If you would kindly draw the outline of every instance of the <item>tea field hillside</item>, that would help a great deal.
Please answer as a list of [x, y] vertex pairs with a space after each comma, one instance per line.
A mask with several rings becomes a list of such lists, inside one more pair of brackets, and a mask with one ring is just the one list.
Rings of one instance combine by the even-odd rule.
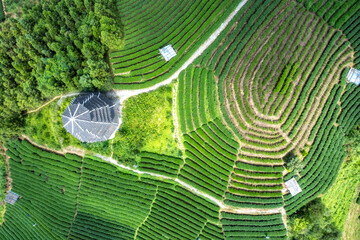
[[[329, 219], [342, 231], [349, 209], [338, 206], [331, 196], [342, 195], [341, 201], [355, 201], [358, 183], [346, 179], [360, 174], [355, 162], [345, 165], [347, 136], [360, 124], [360, 87], [348, 81], [347, 74], [351, 68], [360, 69], [360, 2], [355, 0], [342, 1], [334, 0], [199, 0], [195, 1], [117, 0], [114, 11], [121, 22], [123, 40], [119, 45], [109, 48], [104, 57], [109, 65], [108, 73], [112, 78], [112, 93], [120, 98], [124, 113], [123, 122], [114, 139], [94, 145], [81, 143], [61, 129], [60, 115], [70, 100], [59, 103], [52, 102], [33, 113], [26, 114], [25, 131], [21, 136], [5, 139], [4, 150], [9, 159], [9, 170], [11, 174], [11, 190], [22, 196], [14, 205], [6, 204], [0, 231], [0, 239], [181, 239], [217, 240], [222, 239], [293, 239], [293, 225], [289, 220], [320, 196], [333, 214]], [[177, 56], [167, 61], [160, 55], [159, 49], [169, 44], [173, 46]], [[294, 197], [284, 183], [294, 178], [301, 189]], [[326, 232], [317, 239], [330, 239]]]

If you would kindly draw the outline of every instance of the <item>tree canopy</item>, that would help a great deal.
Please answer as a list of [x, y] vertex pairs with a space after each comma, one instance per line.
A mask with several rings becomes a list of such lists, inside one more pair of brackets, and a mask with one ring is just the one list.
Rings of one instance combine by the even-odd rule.
[[324, 205], [318, 197], [300, 209], [294, 214], [289, 218], [288, 226], [289, 236], [290, 239], [317, 240], [323, 239], [332, 240], [341, 239], [341, 232], [335, 225], [332, 221], [330, 212]]
[[0, 128], [0, 135], [15, 135], [22, 131], [23, 121], [23, 112], [40, 105], [44, 99], [60, 94], [66, 91], [99, 89], [104, 90], [110, 87], [111, 78], [105, 56], [110, 49], [119, 48], [123, 45], [122, 27], [117, 15], [114, 0], [40, 0], [38, 4], [22, 9], [23, 15], [18, 18], [11, 18], [1, 24], [0, 40], [0, 117], [2, 124]]

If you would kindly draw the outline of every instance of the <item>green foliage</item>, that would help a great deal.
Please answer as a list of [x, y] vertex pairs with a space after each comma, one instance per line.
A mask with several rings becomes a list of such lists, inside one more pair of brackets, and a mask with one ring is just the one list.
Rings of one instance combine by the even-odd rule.
[[217, 119], [220, 115], [219, 110], [219, 105], [216, 88], [216, 82], [214, 78], [214, 73], [211, 71], [190, 65], [187, 69], [180, 74], [177, 92], [177, 97], [178, 111], [180, 122], [180, 126], [182, 133], [189, 132], [201, 127], [201, 125], [206, 124], [213, 120]]
[[289, 77], [288, 76], [291, 69], [291, 64], [288, 64], [282, 72], [282, 74], [274, 90], [275, 93], [280, 92], [281, 89], [283, 88], [285, 80], [288, 78], [288, 79], [292, 79]]
[[288, 228], [289, 238], [295, 240], [302, 239], [306, 240], [333, 239], [341, 239], [341, 232], [335, 225], [332, 221], [330, 212], [322, 203], [320, 199], [316, 199], [306, 205], [299, 210], [288, 219]]
[[285, 94], [286, 93], [288, 89], [290, 84], [294, 79], [293, 79], [295, 74], [299, 67], [299, 63], [297, 62], [293, 64], [291, 68], [291, 71], [287, 77], [285, 82], [283, 88], [282, 88], [280, 93], [283, 94]]
[[307, 156], [309, 151], [311, 147], [312, 146], [306, 145], [305, 145], [303, 149], [300, 150], [301, 155], [303, 158]]
[[88, 151], [110, 156], [111, 152], [110, 141], [99, 142], [93, 143], [83, 143], [66, 131], [63, 125], [61, 116], [65, 109], [69, 106], [70, 102], [75, 98], [70, 96], [63, 101], [59, 107], [56, 100], [48, 105], [37, 112], [26, 115], [25, 131], [26, 135], [39, 144], [44, 145], [50, 148], [59, 150], [71, 146], [88, 150]]
[[344, 229], [345, 222], [349, 213], [352, 202], [356, 201], [357, 193], [357, 188], [360, 183], [359, 172], [360, 174], [360, 132], [358, 127], [349, 133], [346, 138], [347, 151], [348, 155], [347, 159], [340, 170], [337, 178], [333, 185], [325, 195], [321, 198], [325, 205], [331, 212], [333, 221], [339, 229]]
[[[133, 239], [136, 229], [138, 238], [146, 238], [150, 235], [154, 239], [163, 239], [165, 235], [172, 239], [178, 238], [179, 233], [187, 239], [195, 239], [207, 222], [218, 222], [219, 207], [213, 203], [181, 187], [175, 185], [175, 182], [144, 175], [139, 175], [124, 169], [120, 169], [109, 163], [92, 156], [81, 157], [69, 154], [62, 156], [39, 149], [25, 141], [9, 141], [7, 154], [11, 157], [10, 162], [13, 180], [13, 190], [21, 196], [15, 206], [9, 206], [5, 216], [5, 222], [0, 228], [0, 239], [10, 239], [14, 238], [21, 239], [25, 235], [32, 239], [82, 239], [86, 236], [95, 236], [102, 239]], [[148, 156], [156, 156], [153, 154], [144, 154]], [[38, 223], [34, 228], [33, 223]], [[181, 159], [175, 159], [178, 163]]]
[[[7, 175], [5, 162], [5, 158], [1, 153], [0, 156], [0, 203], [5, 198], [6, 188], [6, 177]], [[0, 142], [1, 144], [1, 140]]]
[[0, 79], [0, 117], [2, 124], [0, 131], [0, 135], [16, 135], [22, 131], [23, 121], [23, 112], [39, 105], [43, 100], [67, 91], [77, 90], [106, 89], [110, 88], [110, 77], [109, 68], [104, 57], [108, 50], [122, 41], [122, 28], [118, 20], [114, 6], [114, 0], [97, 1], [91, 0], [56, 0], [52, 1], [42, 0], [38, 4], [22, 6], [22, 15], [18, 18], [13, 18], [1, 24], [0, 41], [0, 56], [1, 60], [0, 69], [1, 74]]
[[303, 170], [303, 169], [305, 166], [305, 164], [300, 160], [298, 156], [291, 152], [284, 157], [284, 161], [286, 165], [286, 169], [294, 174], [296, 174]]
[[[59, 127], [61, 126], [61, 120], [59, 123], [58, 114], [61, 111], [57, 111], [58, 107], [55, 101], [39, 111], [26, 116], [25, 133], [35, 141], [40, 144], [46, 145], [51, 148], [56, 149], [60, 149], [62, 145], [61, 142], [65, 143], [64, 141], [60, 136], [64, 134]], [[69, 101], [64, 101], [67, 103]], [[63, 107], [65, 106], [63, 103]]]
[[138, 153], [141, 151], [147, 151], [156, 153], [169, 155], [177, 157], [181, 153], [178, 148], [174, 138], [174, 130], [172, 114], [172, 87], [168, 86], [149, 93], [142, 94], [128, 99], [124, 106], [122, 114], [122, 124], [114, 139], [106, 141], [94, 143], [82, 143], [63, 128], [61, 116], [74, 97], [66, 98], [59, 107], [55, 101], [38, 111], [27, 115], [26, 120], [26, 134], [37, 143], [48, 146], [49, 148], [60, 149], [72, 146], [88, 150], [90, 152], [110, 156], [113, 149], [113, 157], [123, 163], [133, 164], [138, 160]]
[[172, 96], [173, 98], [172, 86], [166, 86], [151, 92], [138, 95], [130, 98], [125, 102], [122, 114], [122, 124], [119, 132], [114, 138], [113, 143], [114, 157], [122, 162], [134, 163], [137, 158], [137, 154], [141, 151], [146, 151], [174, 156], [179, 156], [180, 152], [173, 136], [174, 134], [174, 130], [172, 112]]
[[[175, 189], [168, 189], [160, 186], [157, 191], [156, 198], [152, 206], [151, 213], [142, 226], [140, 226], [138, 233], [138, 237], [147, 239], [147, 236], [152, 236], [151, 239], [176, 239], [180, 237], [186, 239], [195, 239], [208, 220], [213, 222], [218, 221], [219, 207], [211, 203], [181, 187], [175, 187]], [[176, 221], [174, 221], [174, 217], [176, 217]]]
[[183, 159], [175, 157], [173, 157], [161, 154], [157, 154], [148, 152], [141, 152], [140, 154], [141, 158], [140, 162], [138, 164], [138, 168], [142, 171], [147, 172], [151, 172], [167, 176], [176, 178], [181, 164], [183, 163]]
[[208, 240], [215, 239], [219, 240], [223, 240], [224, 238], [224, 234], [223, 232], [220, 224], [218, 225], [213, 223], [207, 222], [205, 225], [204, 229], [202, 230], [200, 236], [199, 234], [199, 239]]
[[[312, 0], [304, 0], [304, 6], [321, 17], [326, 20], [328, 24], [338, 29], [342, 30], [347, 37], [351, 43], [356, 53], [355, 56], [357, 58], [355, 61], [355, 67], [360, 67], [360, 60], [359, 56], [360, 44], [359, 38], [360, 34], [360, 20], [359, 16], [360, 12], [360, 5], [357, 0], [339, 1], [334, 0], [324, 1], [318, 1], [314, 4]], [[301, 3], [302, 1], [297, 0]]]
[[4, 3], [6, 7], [6, 11], [8, 15], [7, 17], [10, 18], [8, 17], [16, 18], [21, 17], [23, 8], [24, 9], [27, 9], [32, 8], [36, 3], [37, 5], [37, 0], [4, 0]]
[[281, 214], [257, 215], [253, 215], [237, 214], [225, 212], [221, 212], [221, 222], [223, 226], [225, 237], [225, 239], [266, 239], [267, 235], [271, 239], [285, 239], [286, 235], [286, 230], [281, 218]]
[[[210, 48], [188, 69], [180, 73], [177, 98], [179, 121], [185, 149], [185, 162], [179, 173], [182, 160], [173, 137], [171, 87], [129, 99], [124, 106], [122, 126], [115, 139], [94, 145], [80, 144], [62, 129], [60, 117], [63, 109], [35, 114], [27, 119], [27, 133], [43, 143], [54, 143], [53, 147], [82, 146], [100, 153], [113, 153], [113, 157], [128, 164], [137, 164], [141, 170], [178, 178], [232, 207], [269, 209], [284, 207], [289, 216], [322, 193], [328, 198], [325, 202], [331, 213], [317, 199], [290, 217], [290, 238], [295, 239], [337, 239], [340, 235], [334, 224], [339, 227], [339, 222], [331, 223], [331, 218], [345, 215], [347, 200], [352, 193], [354, 200], [353, 186], [358, 183], [355, 164], [340, 172], [342, 182], [331, 189], [344, 158], [344, 136], [359, 120], [359, 89], [345, 86], [344, 69], [352, 63], [355, 55], [358, 64], [359, 50], [358, 17], [353, 17], [359, 8], [355, 1], [319, 1], [305, 0], [303, 5], [293, 1], [268, 0], [264, 1], [249, 1]], [[80, 238], [84, 235], [113, 238], [113, 229], [120, 229], [125, 239], [132, 235], [139, 224], [143, 223], [137, 232], [140, 239], [175, 239], [178, 235], [190, 239], [208, 234], [208, 238], [247, 239], [264, 238], [267, 234], [275, 239], [284, 239], [287, 233], [280, 214], [258, 215], [221, 214], [221, 228], [217, 225], [219, 209], [215, 209], [198, 196], [190, 197], [186, 191], [167, 182], [160, 182], [142, 175], [127, 174], [100, 161], [86, 157], [83, 163], [82, 189], [78, 198], [80, 207], [73, 228], [73, 238]], [[115, 87], [133, 89], [151, 86], [172, 75], [203, 42], [232, 10], [237, 2], [233, 1], [188, 1], [117, 1], [117, 6], [126, 22], [126, 49], [110, 52], [110, 60], [115, 71]], [[15, 43], [20, 46], [33, 45], [45, 51], [40, 60], [14, 62], [13, 67], [20, 77], [29, 72], [28, 67], [44, 64], [43, 71], [28, 73], [30, 80], [21, 85], [22, 77], [5, 83], [19, 85], [33, 99], [15, 95], [21, 106], [14, 104], [13, 108], [22, 110], [39, 99], [67, 89], [102, 87], [108, 74], [104, 62], [99, 63], [91, 58], [102, 59], [104, 50], [121, 46], [121, 32], [117, 32], [116, 20], [106, 15], [98, 16], [95, 9], [70, 30], [69, 48], [62, 50], [67, 54], [59, 54], [59, 42], [53, 35], [67, 38], [67, 32], [58, 33], [52, 27], [51, 8], [41, 11], [37, 8], [40, 16], [46, 16], [45, 29], [32, 29], [33, 18], [23, 24], [38, 33], [42, 33], [49, 44], [42, 48], [34, 43], [33, 35], [24, 35]], [[291, 175], [295, 176], [303, 191], [294, 197], [282, 194], [282, 182]], [[160, 59], [157, 49], [170, 42], [177, 51], [177, 56], [167, 63]], [[291, 154], [284, 158], [287, 169], [300, 175], [290, 174], [284, 177], [282, 156], [295, 147], [296, 151], [307, 142], [312, 147], [301, 149], [302, 158]], [[67, 59], [78, 59], [80, 48], [83, 69], [76, 71], [76, 81], [65, 81], [74, 68]], [[69, 1], [75, 4], [76, 8], [89, 10], [93, 1]], [[63, 20], [66, 27], [71, 26], [71, 19], [82, 15], [71, 9], [73, 16]], [[24, 148], [16, 146], [23, 151], [20, 166], [31, 158]], [[11, 30], [13, 35], [29, 28], [19, 24]], [[7, 154], [16, 160], [19, 154], [14, 146]], [[58, 159], [41, 151], [38, 158]], [[105, 212], [117, 221], [110, 221], [100, 214]], [[348, 26], [338, 31], [328, 25], [325, 21], [334, 26]], [[320, 17], [309, 14], [305, 7], [317, 13]], [[147, 13], [156, 8], [160, 10], [153, 15]], [[280, 73], [278, 83], [270, 83]], [[17, 55], [28, 55], [14, 48]], [[112, 196], [105, 200], [101, 196], [106, 193]], [[37, 97], [34, 87], [41, 91]], [[35, 168], [36, 175], [43, 168]], [[166, 10], [175, 16], [165, 15]], [[55, 170], [43, 167], [51, 173]], [[98, 23], [93, 24], [93, 16]]]
[[0, 3], [0, 22], [4, 21], [5, 19], [5, 13], [3, 7], [2, 3], [1, 5]]
[[[45, 239], [64, 238], [67, 234], [75, 212], [76, 198], [80, 177], [81, 158], [73, 159], [43, 151], [33, 146], [29, 143], [25, 141], [12, 141], [7, 144], [7, 154], [10, 158], [9, 163], [11, 171], [12, 185], [12, 190], [21, 196], [14, 208], [6, 206], [5, 222], [0, 229], [0, 236], [6, 239], [12, 238], [9, 234], [14, 231], [8, 230], [18, 227], [28, 233], [28, 238]], [[29, 230], [36, 221], [37, 225], [35, 229]], [[21, 238], [24, 233], [20, 231], [17, 238]], [[56, 207], [52, 204], [56, 201]], [[30, 217], [26, 216], [30, 213]]]

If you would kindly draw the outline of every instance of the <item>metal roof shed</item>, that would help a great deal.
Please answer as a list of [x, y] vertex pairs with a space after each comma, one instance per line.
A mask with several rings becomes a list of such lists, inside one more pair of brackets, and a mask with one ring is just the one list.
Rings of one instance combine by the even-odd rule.
[[359, 85], [360, 83], [360, 71], [354, 68], [351, 68], [348, 73], [347, 76], [348, 81], [353, 83], [357, 85]]
[[6, 195], [5, 200], [5, 202], [10, 203], [12, 205], [14, 205], [20, 196], [17, 194], [11, 191], [8, 191], [10, 192]]
[[301, 192], [302, 190], [297, 182], [295, 178], [291, 178], [291, 179], [285, 182], [285, 184], [287, 188], [290, 192], [291, 195], [294, 196]]
[[169, 61], [171, 59], [176, 56], [176, 52], [170, 44], [168, 45], [167, 45], [159, 50], [163, 57], [164, 57], [165, 61]]
[[62, 115], [63, 127], [70, 133], [81, 141], [90, 143], [104, 141], [113, 138], [120, 125], [119, 117], [120, 113], [120, 103], [119, 99], [111, 99], [100, 93], [91, 93], [82, 95], [73, 100], [71, 104], [65, 110]]

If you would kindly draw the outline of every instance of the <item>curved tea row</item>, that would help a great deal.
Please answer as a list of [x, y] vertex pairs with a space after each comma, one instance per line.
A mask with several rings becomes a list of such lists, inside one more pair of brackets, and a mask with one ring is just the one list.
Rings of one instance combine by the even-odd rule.
[[[118, 8], [121, 19], [124, 24], [125, 40], [125, 44], [123, 50], [113, 51], [110, 55], [110, 60], [114, 74], [114, 87], [118, 89], [137, 89], [151, 86], [165, 79], [173, 74], [197, 49], [217, 28], [235, 8], [238, 2], [234, 0], [229, 1], [215, 0], [189, 1], [170, 1], [136, 0], [126, 1], [118, 0]], [[175, 50], [177, 54], [174, 58], [167, 62], [160, 56], [159, 49], [170, 43]]]

